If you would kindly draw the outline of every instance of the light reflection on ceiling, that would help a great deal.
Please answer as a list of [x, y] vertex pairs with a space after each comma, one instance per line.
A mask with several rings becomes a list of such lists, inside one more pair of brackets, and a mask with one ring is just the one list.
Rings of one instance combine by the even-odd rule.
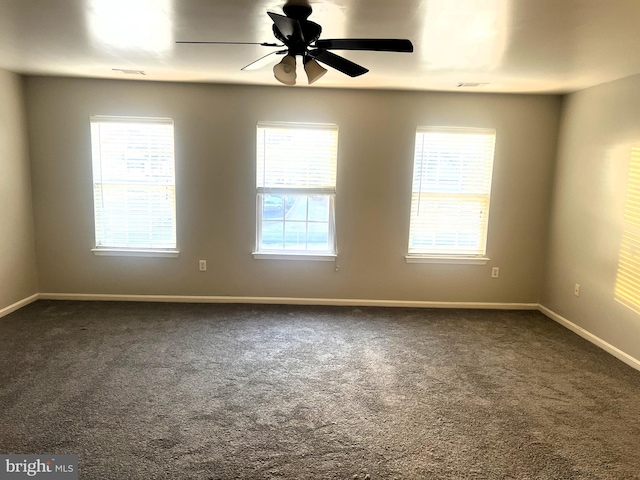
[[173, 48], [173, 6], [171, 0], [89, 0], [87, 15], [87, 23], [91, 40], [96, 48], [108, 48], [161, 54]]
[[429, 66], [440, 70], [457, 69], [474, 69], [489, 70], [499, 66], [505, 52], [508, 40], [510, 23], [510, 2], [506, 0], [431, 0], [425, 4], [425, 26], [423, 30], [422, 49], [420, 53]]

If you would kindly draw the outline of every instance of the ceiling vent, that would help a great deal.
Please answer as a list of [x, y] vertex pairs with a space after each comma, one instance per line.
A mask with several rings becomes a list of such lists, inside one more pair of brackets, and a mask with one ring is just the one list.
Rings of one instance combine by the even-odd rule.
[[457, 84], [457, 87], [462, 88], [472, 88], [483, 87], [489, 84], [487, 83], [473, 83], [465, 82], [461, 82]]
[[145, 71], [140, 70], [122, 69], [113, 68], [115, 69], [111, 69], [116, 72], [120, 72], [124, 74], [133, 75], [146, 75]]

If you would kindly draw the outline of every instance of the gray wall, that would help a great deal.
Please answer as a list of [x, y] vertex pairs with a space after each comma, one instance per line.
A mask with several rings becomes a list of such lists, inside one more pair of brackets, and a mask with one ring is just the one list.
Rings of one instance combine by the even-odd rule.
[[[158, 83], [31, 77], [26, 81], [37, 234], [37, 253], [41, 292], [56, 293], [266, 296], [326, 298], [472, 302], [539, 302], [561, 98], [556, 96], [492, 95], [341, 90]], [[169, 116], [175, 120], [179, 258], [96, 257], [90, 251], [94, 244], [89, 115]], [[336, 212], [340, 271], [330, 262], [255, 260], [251, 255], [255, 241], [255, 126], [259, 120], [337, 123], [340, 127]], [[489, 264], [485, 266], [405, 264], [407, 244], [414, 137], [417, 125], [492, 127], [498, 130], [488, 245]], [[208, 260], [208, 272], [198, 272], [198, 259]], [[490, 279], [491, 266], [500, 266], [500, 279]]]
[[[560, 132], [554, 198], [551, 218], [546, 277], [541, 303], [558, 314], [634, 357], [640, 359], [640, 315], [615, 300], [615, 289], [621, 240], [624, 227], [623, 218], [632, 146], [640, 146], [640, 76], [634, 76], [584, 90], [567, 96], [564, 103]], [[575, 283], [582, 285], [580, 297], [573, 296]]]
[[23, 90], [21, 77], [0, 69], [0, 310], [38, 292], [34, 237], [33, 217], [29, 163]]

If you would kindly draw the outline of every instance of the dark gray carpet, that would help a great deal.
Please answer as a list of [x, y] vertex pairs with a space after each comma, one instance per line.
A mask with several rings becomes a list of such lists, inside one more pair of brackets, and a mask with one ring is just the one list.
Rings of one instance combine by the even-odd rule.
[[0, 320], [0, 453], [80, 454], [80, 479], [365, 479], [541, 479], [640, 479], [640, 374], [537, 312], [274, 306], [38, 301]]

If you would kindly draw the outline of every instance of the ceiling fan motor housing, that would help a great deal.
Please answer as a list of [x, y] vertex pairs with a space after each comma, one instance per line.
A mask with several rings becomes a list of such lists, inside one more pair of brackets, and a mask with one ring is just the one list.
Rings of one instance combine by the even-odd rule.
[[304, 21], [310, 16], [312, 12], [312, 8], [308, 5], [298, 4], [287, 4], [282, 7], [284, 12], [287, 17], [300, 21]]
[[280, 31], [274, 23], [273, 30], [274, 36], [288, 47], [289, 53], [291, 55], [304, 55], [310, 43], [312, 43], [318, 40], [322, 30], [321, 26], [312, 21], [307, 21], [301, 25], [301, 29], [304, 40], [300, 38], [294, 38], [294, 36], [285, 37]]
[[296, 21], [296, 24], [291, 35], [284, 35], [274, 22], [273, 29], [274, 36], [288, 47], [289, 54], [293, 56], [298, 55], [304, 56], [310, 44], [316, 41], [320, 37], [322, 30], [321, 26], [314, 22], [307, 20], [312, 11], [311, 7], [304, 5], [285, 5], [283, 8], [285, 15], [289, 18]]

